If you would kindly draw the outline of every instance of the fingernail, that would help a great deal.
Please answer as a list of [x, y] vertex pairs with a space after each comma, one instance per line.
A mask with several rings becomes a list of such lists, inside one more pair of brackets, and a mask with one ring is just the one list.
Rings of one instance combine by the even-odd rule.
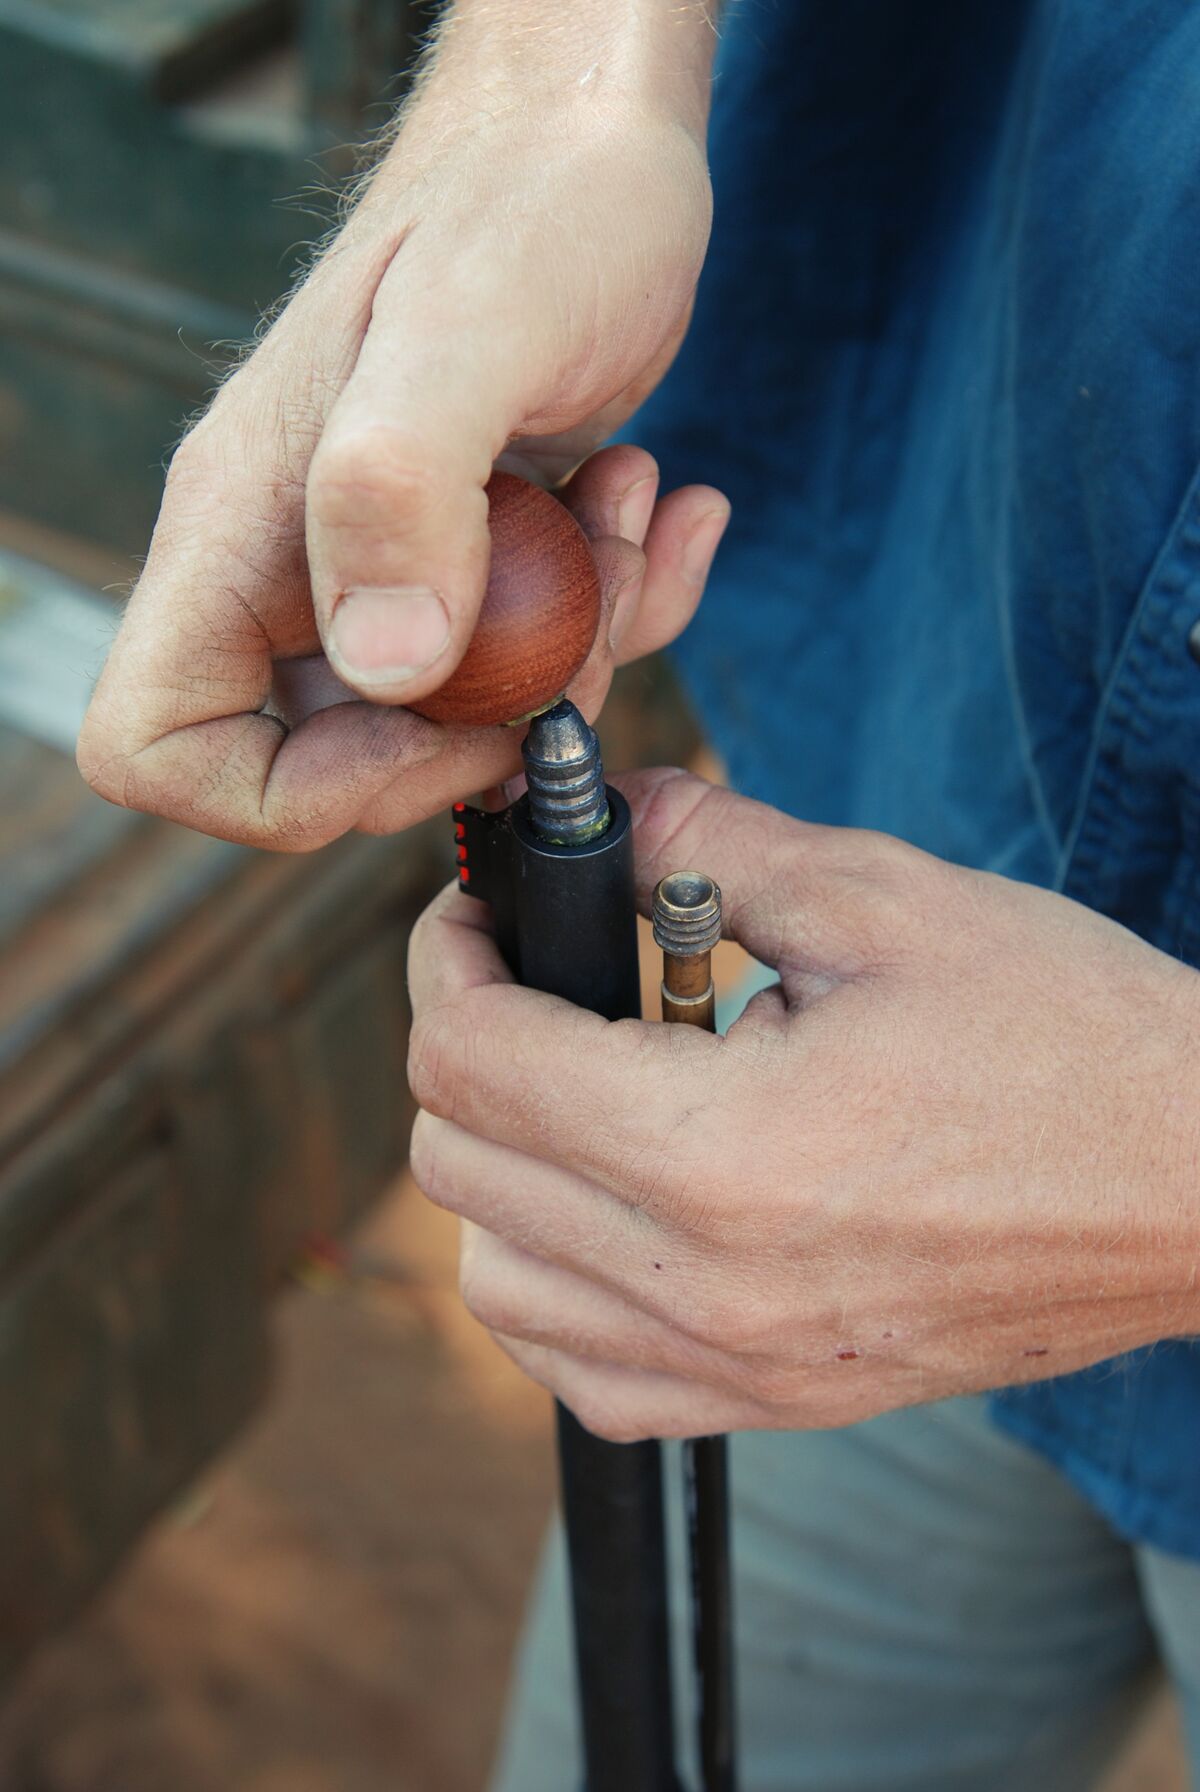
[[618, 591], [613, 602], [609, 625], [609, 646], [611, 651], [616, 651], [636, 607], [636, 598], [639, 593], [643, 570], [639, 569], [628, 578]]
[[437, 592], [424, 587], [362, 588], [347, 589], [338, 603], [331, 622], [331, 657], [357, 680], [373, 683], [398, 683], [407, 680], [434, 662], [449, 644], [449, 617]]
[[618, 505], [617, 531], [620, 536], [638, 546], [643, 544], [653, 511], [660, 476], [656, 473], [644, 477], [636, 482], [622, 495]]
[[694, 529], [685, 546], [682, 563], [683, 575], [694, 584], [701, 584], [706, 577], [729, 520], [730, 510], [726, 507], [720, 510], [709, 512]]

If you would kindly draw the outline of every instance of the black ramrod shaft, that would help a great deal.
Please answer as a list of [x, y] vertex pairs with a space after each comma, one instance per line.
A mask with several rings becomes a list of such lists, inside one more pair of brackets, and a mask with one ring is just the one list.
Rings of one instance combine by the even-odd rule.
[[[685, 1440], [682, 1450], [692, 1601], [693, 1648], [696, 1677], [697, 1735], [701, 1774], [700, 1792], [736, 1792], [736, 1729], [730, 1510], [727, 1441], [720, 1435]], [[715, 1028], [715, 996], [710, 958], [723, 930], [721, 889], [705, 873], [683, 870], [664, 877], [655, 890], [652, 908], [654, 938], [663, 950], [662, 1008], [664, 1021], [712, 1032]]]
[[[463, 832], [478, 830], [478, 850], [460, 849], [463, 886], [492, 900], [500, 948], [520, 982], [613, 1020], [641, 1016], [631, 819], [622, 796], [605, 786], [595, 736], [574, 707], [565, 701], [533, 722], [524, 752], [529, 791], [501, 820], [467, 816]], [[657, 1443], [615, 1444], [594, 1437], [561, 1405], [558, 1424], [562, 1495], [572, 1594], [586, 1792], [679, 1792], [675, 1761], [661, 1450]], [[561, 1090], [545, 1092], [567, 1102], [574, 1100], [571, 1066], [563, 1065]]]
[[719, 1435], [686, 1440], [682, 1448], [693, 1608], [693, 1636], [702, 1792], [737, 1792], [734, 1689], [733, 1612], [727, 1439]]

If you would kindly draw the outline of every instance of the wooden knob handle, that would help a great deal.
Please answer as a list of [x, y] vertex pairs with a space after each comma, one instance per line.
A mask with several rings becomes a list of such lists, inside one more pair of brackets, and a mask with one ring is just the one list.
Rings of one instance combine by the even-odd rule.
[[584, 663], [595, 639], [600, 615], [599, 582], [586, 537], [567, 509], [547, 492], [507, 473], [495, 472], [487, 484], [492, 552], [486, 593], [476, 628], [462, 661], [444, 684], [409, 706], [432, 720], [461, 725], [481, 726], [518, 720], [546, 706], [561, 695]]

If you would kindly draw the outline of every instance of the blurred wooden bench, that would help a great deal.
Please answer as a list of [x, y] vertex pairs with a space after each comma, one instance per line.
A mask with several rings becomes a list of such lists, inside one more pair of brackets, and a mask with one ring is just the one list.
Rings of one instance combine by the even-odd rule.
[[[410, 923], [452, 866], [436, 823], [390, 842], [353, 837], [301, 860], [244, 851], [108, 807], [83, 788], [69, 754], [71, 727], [45, 737], [37, 696], [9, 666], [8, 706], [0, 688], [0, 1679], [84, 1601], [147, 1522], [228, 1438], [265, 1387], [269, 1296], [310, 1235], [343, 1227], [401, 1165], [407, 1140], [405, 951]], [[37, 522], [131, 558], [144, 550], [161, 492], [163, 465], [185, 415], [207, 395], [223, 359], [283, 288], [317, 220], [287, 200], [353, 164], [349, 143], [387, 115], [377, 103], [435, 9], [402, 0], [0, 0], [0, 514], [0, 533]], [[605, 728], [612, 765], [682, 758], [693, 738], [660, 667], [630, 671]], [[0, 564], [0, 687], [4, 679], [5, 592]]]
[[158, 504], [165, 456], [236, 350], [304, 263], [308, 240], [332, 222], [336, 210], [329, 195], [356, 162], [355, 143], [381, 128], [433, 5], [423, 0], [0, 0], [0, 467], [0, 508], [36, 517], [58, 528], [135, 553], [143, 551]]
[[0, 1677], [80, 1605], [151, 1516], [224, 1441], [261, 1395], [267, 1366], [267, 1301], [310, 1234], [337, 1230], [363, 1208], [402, 1163], [411, 1114], [404, 1078], [407, 1024], [403, 958], [410, 924], [449, 867], [430, 828], [393, 841], [352, 838], [302, 861], [244, 851], [108, 807], [86, 791], [67, 756], [0, 726], [0, 1440]]
[[[310, 1231], [343, 1225], [401, 1164], [406, 1139], [404, 951], [409, 924], [443, 873], [431, 831], [390, 842], [353, 838], [304, 861], [246, 852], [110, 808], [84, 790], [67, 753], [14, 727], [0, 706], [0, 1675], [78, 1606], [149, 1517], [228, 1436], [263, 1388], [266, 1299]], [[355, 162], [354, 142], [379, 126], [428, 11], [404, 0], [0, 0], [0, 509], [135, 556], [144, 550], [160, 497], [164, 463], [184, 421], [291, 277], [320, 221], [299, 195], [336, 182]]]

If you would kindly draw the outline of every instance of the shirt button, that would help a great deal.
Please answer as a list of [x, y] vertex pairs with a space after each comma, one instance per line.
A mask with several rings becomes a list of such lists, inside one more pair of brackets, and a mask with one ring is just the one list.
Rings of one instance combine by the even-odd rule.
[[1200, 619], [1190, 629], [1187, 639], [1187, 645], [1190, 656], [1196, 663], [1200, 665]]

